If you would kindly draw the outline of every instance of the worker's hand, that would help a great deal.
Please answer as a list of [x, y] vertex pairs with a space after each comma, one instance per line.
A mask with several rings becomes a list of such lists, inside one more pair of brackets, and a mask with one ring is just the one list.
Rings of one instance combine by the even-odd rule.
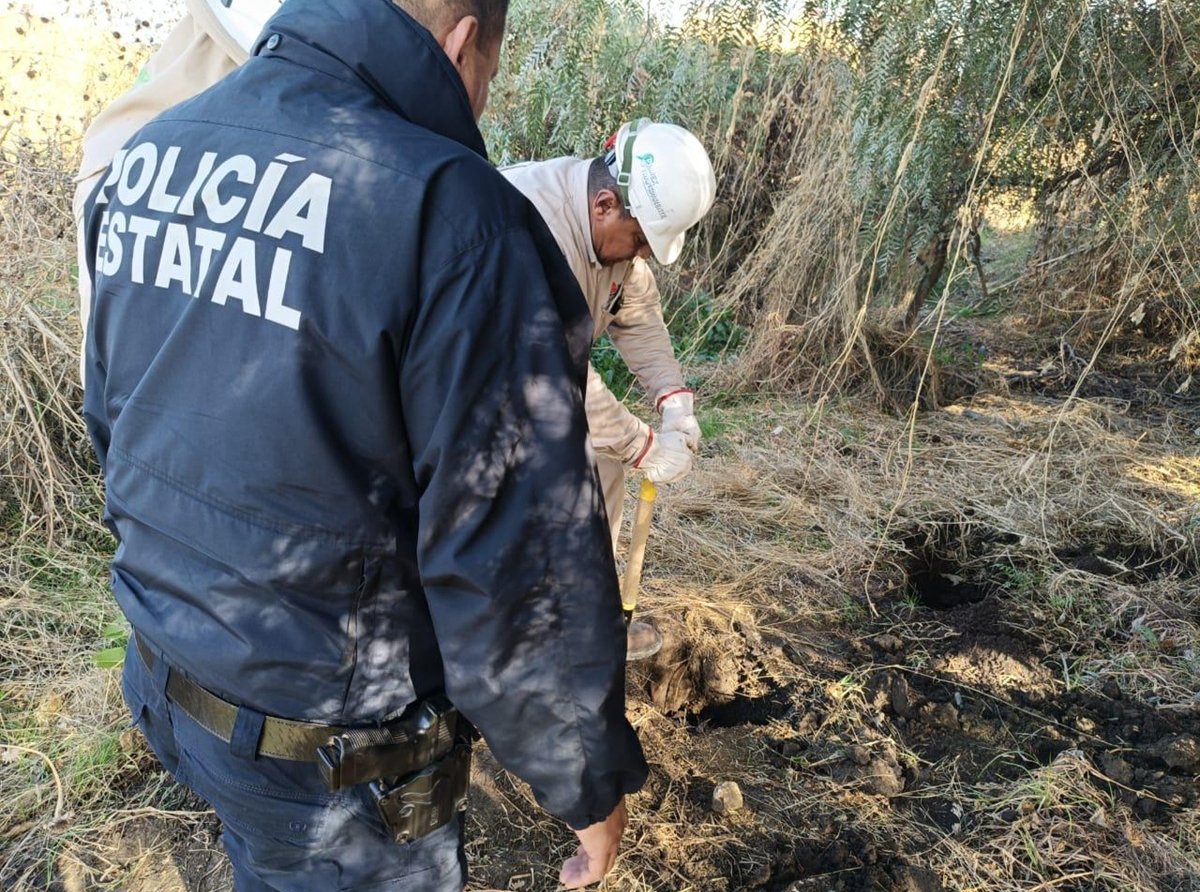
[[580, 845], [575, 855], [565, 861], [560, 872], [559, 882], [569, 889], [578, 889], [600, 881], [613, 867], [619, 850], [621, 837], [629, 821], [623, 797], [611, 814], [603, 821], [576, 832]]
[[661, 432], [678, 431], [684, 434], [689, 449], [694, 453], [698, 451], [701, 434], [701, 430], [694, 413], [694, 397], [692, 392], [687, 390], [678, 390], [659, 400], [658, 409], [662, 417]]
[[649, 480], [656, 484], [667, 484], [679, 481], [690, 472], [694, 455], [688, 447], [685, 434], [679, 431], [673, 431], [656, 434], [651, 430], [648, 435], [650, 441], [648, 449], [634, 467], [644, 472]]

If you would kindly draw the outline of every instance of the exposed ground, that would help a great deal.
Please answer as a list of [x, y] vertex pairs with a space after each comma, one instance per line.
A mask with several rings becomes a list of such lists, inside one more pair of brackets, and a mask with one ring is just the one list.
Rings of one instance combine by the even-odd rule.
[[[612, 888], [813, 890], [1200, 889], [1200, 728], [1196, 589], [1197, 406], [1165, 396], [1128, 402], [1103, 396], [1072, 402], [1043, 382], [977, 396], [905, 423], [850, 404], [818, 408], [767, 400], [712, 411], [704, 470], [665, 497], [650, 565], [649, 608], [669, 635], [663, 654], [630, 678], [631, 710], [653, 765], [651, 781], [634, 803], [636, 842], [623, 861]], [[530, 828], [529, 868], [480, 853], [477, 879], [500, 888], [552, 888], [551, 837]], [[488, 821], [496, 800], [527, 813], [527, 800], [502, 781], [484, 786]], [[746, 805], [731, 815], [714, 810], [714, 790], [725, 781], [738, 782]], [[1012, 359], [996, 353], [978, 372], [997, 391]]]

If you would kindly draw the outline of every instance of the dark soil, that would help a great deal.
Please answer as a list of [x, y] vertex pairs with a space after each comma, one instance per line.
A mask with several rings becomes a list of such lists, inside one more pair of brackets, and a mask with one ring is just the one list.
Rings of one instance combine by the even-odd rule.
[[[881, 840], [844, 825], [837, 814], [808, 814], [794, 818], [788, 831], [765, 832], [758, 827], [724, 853], [693, 862], [684, 874], [705, 888], [796, 892], [813, 889], [847, 892], [931, 892], [945, 888], [916, 853], [995, 815], [974, 813], [970, 803], [953, 801], [942, 794], [951, 780], [972, 787], [1015, 781], [1071, 750], [1081, 754], [1092, 768], [1091, 783], [1129, 807], [1136, 821], [1163, 827], [1200, 803], [1200, 714], [1160, 711], [1110, 685], [1100, 694], [1067, 689], [1048, 645], [1004, 622], [1010, 603], [998, 588], [978, 586], [956, 604], [948, 597], [925, 611], [948, 629], [928, 660], [910, 660], [920, 647], [905, 637], [913, 608], [897, 600], [859, 641], [805, 650], [767, 636], [728, 636], [718, 646], [704, 638], [669, 637], [669, 646], [642, 679], [648, 698], [701, 734], [738, 727], [766, 744], [762, 768], [767, 778], [783, 784], [805, 763], [861, 808], [866, 801], [907, 814], [918, 835], [915, 840]], [[830, 737], [830, 715], [839, 707], [828, 697], [828, 685], [789, 682], [788, 666], [798, 664], [833, 684], [849, 670], [867, 678], [857, 725]], [[670, 787], [683, 786], [685, 807], [697, 823], [712, 819], [707, 805], [718, 776], [677, 773], [670, 764], [659, 766], [647, 791], [651, 812], [668, 805]]]
[[[1110, 685], [1099, 693], [1067, 689], [1048, 645], [1006, 622], [1011, 600], [994, 586], [958, 603], [917, 608], [897, 597], [861, 633], [803, 642], [793, 634], [663, 623], [667, 645], [659, 656], [631, 673], [631, 699], [652, 702], [659, 718], [642, 728], [659, 736], [646, 747], [653, 766], [645, 789], [634, 799], [643, 833], [665, 824], [696, 835], [689, 844], [662, 838], [640, 855], [648, 877], [676, 876], [680, 886], [723, 892], [950, 892], [920, 854], [978, 827], [1019, 820], [1023, 813], [980, 811], [979, 800], [956, 800], [949, 791], [1014, 782], [1072, 750], [1090, 765], [1090, 784], [1128, 808], [1133, 822], [1163, 828], [1200, 805], [1200, 714], [1161, 711]], [[476, 761], [468, 848], [475, 889], [547, 890], [576, 841], [564, 826], [541, 819], [530, 793], [481, 748]], [[228, 867], [217, 850], [215, 821], [193, 822], [188, 838], [164, 852], [159, 838], [172, 829], [154, 817], [124, 835], [119, 856], [135, 861], [144, 850], [166, 859], [157, 875], [167, 892], [227, 892]], [[717, 783], [737, 780], [746, 804], [736, 815], [715, 814], [712, 801]], [[905, 816], [906, 837], [871, 833], [872, 814]], [[936, 620], [943, 635], [931, 648], [912, 632], [925, 620]], [[849, 677], [863, 680], [859, 695], [843, 700], [831, 693]], [[806, 789], [820, 793], [800, 808], [795, 801]]]
[[757, 889], [763, 892], [878, 892], [948, 892], [933, 873], [900, 856], [882, 849], [876, 840], [853, 831], [844, 831], [833, 839], [815, 838], [779, 839], [769, 845], [769, 866], [742, 876], [740, 885], [730, 886], [731, 889]]
[[1194, 560], [1181, 553], [1164, 553], [1148, 545], [1106, 542], [1093, 543], [1078, 543], [1053, 550], [1055, 557], [1068, 566], [1096, 575], [1113, 578], [1123, 582], [1138, 583], [1153, 581], [1167, 575], [1173, 575], [1182, 578], [1194, 578], [1199, 571]]
[[922, 605], [937, 610], [944, 610], [981, 601], [997, 587], [983, 575], [981, 556], [991, 556], [998, 547], [1012, 543], [1011, 538], [986, 528], [956, 519], [947, 518], [941, 522], [936, 521], [902, 531], [893, 538], [907, 556], [904, 569], [906, 577], [905, 592]]
[[973, 781], [1007, 781], [1032, 768], [1048, 764], [1068, 749], [1082, 752], [1095, 767], [1094, 783], [1135, 809], [1142, 819], [1164, 819], [1200, 803], [1200, 744], [1200, 714], [1162, 711], [1126, 695], [1113, 683], [1100, 694], [1065, 690], [1042, 644], [1000, 624], [1005, 601], [995, 598], [945, 612], [940, 618], [959, 634], [942, 646], [933, 662], [921, 671], [897, 667], [905, 655], [874, 648], [860, 660], [863, 667], [888, 666], [872, 672], [867, 701], [882, 712], [903, 741], [930, 766], [921, 770], [912, 789], [945, 780], [942, 771], [968, 772]]
[[[778, 625], [767, 631], [688, 618], [660, 620], [665, 646], [656, 658], [631, 670], [629, 698], [652, 765], [649, 781], [633, 801], [638, 832], [650, 840], [637, 854], [642, 880], [716, 892], [951, 892], [921, 856], [952, 838], [1024, 818], [1012, 807], [982, 805], [986, 797], [954, 794], [1010, 786], [1069, 753], [1088, 767], [1088, 782], [1109, 801], [1122, 804], [1135, 825], [1165, 829], [1200, 806], [1200, 713], [1159, 710], [1110, 684], [1099, 692], [1068, 688], [1056, 649], [1016, 622], [1024, 607], [987, 573], [999, 553], [1014, 543], [967, 520], [902, 532], [905, 579], [878, 599], [879, 617], [833, 634]], [[474, 889], [550, 890], [560, 862], [574, 851], [575, 838], [562, 824], [542, 819], [530, 791], [514, 779], [481, 747], [475, 766], [468, 837]], [[1054, 553], [1067, 566], [1135, 582], [1194, 571], [1183, 561], [1140, 546], [1066, 545]], [[159, 876], [174, 876], [167, 892], [226, 892], [228, 867], [215, 849], [215, 821], [193, 824], [187, 846], [175, 845]], [[729, 815], [714, 810], [714, 789], [726, 780], [738, 783], [745, 805]], [[143, 840], [167, 830], [154, 818], [123, 840], [122, 857], [137, 859]]]

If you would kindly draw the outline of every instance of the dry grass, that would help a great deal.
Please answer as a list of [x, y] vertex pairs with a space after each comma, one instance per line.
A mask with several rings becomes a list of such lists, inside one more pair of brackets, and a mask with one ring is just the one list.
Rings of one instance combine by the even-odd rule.
[[[1004, 627], [1046, 643], [1048, 652], [1027, 658], [1035, 669], [1067, 660], [1069, 680], [1044, 667], [1037, 677], [1055, 690], [1100, 690], [1114, 678], [1127, 694], [1172, 711], [1196, 710], [1197, 603], [1192, 582], [1169, 574], [1146, 583], [1101, 577], [1064, 566], [1052, 553], [1061, 543], [1121, 541], [1194, 562], [1195, 501], [1180, 487], [1200, 485], [1197, 469], [1180, 465], [1171, 436], [1101, 405], [991, 396], [965, 409], [923, 416], [913, 431], [893, 417], [855, 405], [750, 404], [713, 410], [702, 470], [661, 498], [644, 597], [645, 609], [683, 646], [666, 664], [678, 668], [685, 703], [665, 702], [658, 669], [635, 671], [630, 711], [655, 769], [650, 788], [632, 801], [634, 834], [609, 888], [628, 890], [753, 889], [780, 867], [782, 841], [841, 840], [930, 868], [948, 889], [1013, 890], [1072, 888], [1123, 890], [1190, 889], [1200, 876], [1196, 812], [1172, 812], [1170, 821], [1146, 823], [1099, 784], [1094, 754], [1066, 753], [1051, 764], [1002, 779], [941, 759], [926, 780], [896, 800], [864, 791], [841, 771], [847, 746], [860, 745], [900, 766], [921, 766], [923, 756], [893, 722], [876, 723], [870, 688], [879, 667], [855, 665], [845, 645], [890, 628], [909, 644], [907, 668], [997, 698], [1024, 681], [1020, 663], [1006, 682], [967, 663], [934, 667], [959, 634], [926, 609], [904, 601], [908, 556], [895, 534], [917, 530], [941, 541], [945, 529], [1003, 532], [1016, 540], [973, 555], [970, 535], [961, 540], [960, 571], [1001, 580]], [[121, 734], [121, 705], [112, 673], [88, 664], [115, 614], [104, 590], [102, 562], [28, 548], [13, 555], [19, 567], [46, 566], [5, 599], [5, 742], [44, 752], [46, 759], [21, 750], [5, 777], [6, 878], [14, 889], [38, 889], [72, 863], [89, 888], [135, 889], [150, 876], [168, 876], [212, 848], [211, 823], [162, 778], [138, 741]], [[547, 890], [571, 840], [563, 828], [539, 815], [527, 791], [485, 760], [478, 775], [472, 853], [480, 880], [501, 888]], [[773, 684], [787, 686], [789, 706], [759, 724], [704, 728], [685, 720], [722, 686], [746, 698], [763, 697]], [[714, 783], [731, 778], [742, 784], [749, 808], [726, 819], [709, 812], [706, 797]], [[919, 816], [921, 802], [956, 802], [970, 819], [958, 833], [942, 832]], [[853, 882], [863, 871], [846, 866], [823, 880]], [[186, 878], [210, 870], [220, 859], [210, 854]], [[877, 603], [884, 620], [869, 618], [868, 599]], [[1165, 480], [1146, 471], [1169, 468]]]
[[1016, 820], [986, 819], [972, 836], [978, 847], [969, 849], [958, 841], [947, 846], [945, 854], [962, 866], [963, 890], [1084, 888], [1121, 890], [1192, 889], [1200, 872], [1194, 814], [1181, 816], [1181, 836], [1145, 831], [1125, 808], [1118, 806], [1091, 781], [1096, 769], [1081, 752], [1067, 751], [1048, 766], [1032, 772], [1019, 783], [986, 792], [980, 803], [994, 816], [1007, 809], [1017, 812]]
[[0, 14], [0, 40], [8, 49], [9, 66], [0, 85], [0, 321], [4, 335], [0, 347], [0, 498], [7, 521], [17, 520], [20, 531], [58, 541], [96, 524], [95, 466], [78, 409], [82, 397], [75, 354], [80, 338], [74, 282], [78, 271], [70, 208], [81, 135], [93, 115], [132, 82], [147, 50], [80, 22], [43, 20], [7, 2]]
[[[125, 634], [107, 585], [109, 539], [100, 527], [100, 482], [79, 410], [76, 254], [70, 207], [80, 134], [91, 115], [132, 80], [141, 51], [119, 52], [111, 35], [44, 22], [12, 11], [11, 3], [0, 17], [0, 28], [12, 50], [0, 101], [0, 387], [0, 642], [0, 823], [0, 886], [6, 889], [95, 888], [128, 873], [105, 861], [101, 837], [129, 810], [164, 802], [162, 781], [146, 775], [148, 758], [143, 747], [124, 727], [126, 721], [114, 672], [95, 666], [94, 657]], [[70, 45], [87, 64], [61, 66], [62, 47]]]
[[[1115, 679], [1128, 695], [1179, 714], [1195, 713], [1199, 635], [1193, 582], [1169, 573], [1152, 580], [1084, 573], [1054, 557], [1060, 545], [1125, 543], [1194, 567], [1200, 468], [1187, 447], [1195, 419], [1171, 413], [1163, 424], [1138, 418], [1125, 404], [994, 394], [906, 421], [853, 401], [800, 402], [766, 398], [708, 408], [701, 419], [708, 435], [700, 469], [661, 498], [646, 581], [644, 609], [670, 632], [675, 649], [664, 665], [634, 672], [630, 711], [655, 769], [649, 789], [632, 801], [634, 831], [610, 888], [628, 890], [785, 888], [768, 878], [797, 875], [795, 889], [866, 888], [863, 867], [822, 855], [830, 844], [870, 852], [898, 883], [923, 864], [949, 889], [1189, 889], [1198, 875], [1195, 812], [1174, 810], [1166, 822], [1147, 823], [1093, 780], [1095, 761], [1071, 755], [1002, 780], [944, 757], [933, 762], [892, 720], [878, 721], [871, 690], [882, 668], [855, 662], [847, 647], [889, 628], [907, 642], [906, 672], [949, 680], [980, 699], [1006, 697], [1011, 685], [968, 662], [935, 666], [962, 635], [912, 600], [907, 588], [913, 550], [928, 538], [967, 575], [998, 582], [1005, 627], [1046, 645], [1016, 665], [1066, 665], [1065, 678], [1043, 667], [1043, 683], [1054, 689], [1098, 692]], [[106, 591], [103, 547], [50, 548], [18, 524], [5, 552], [2, 721], [7, 766], [0, 789], [5, 888], [189, 889], [227, 889], [210, 816], [165, 780], [137, 738], [125, 733], [115, 674], [91, 664], [117, 614]], [[504, 889], [547, 890], [572, 841], [563, 828], [539, 815], [527, 791], [484, 760], [478, 773], [472, 854], [479, 880]], [[888, 771], [928, 773], [898, 799], [875, 794], [845, 768], [847, 748], [861, 746]], [[762, 724], [706, 725], [695, 716], [730, 695], [768, 702], [775, 687], [787, 691]], [[38, 320], [59, 330], [39, 362], [66, 375], [74, 361], [67, 313], [41, 312]], [[728, 818], [714, 815], [706, 803], [713, 784], [732, 777], [742, 785], [749, 808]], [[957, 834], [932, 827], [919, 810], [932, 801], [956, 803], [970, 819]], [[790, 846], [811, 846], [826, 867], [789, 874]], [[61, 487], [95, 512], [94, 493], [69, 463]], [[41, 265], [66, 256], [67, 236], [43, 239]], [[54, 283], [42, 309], [71, 299], [69, 280]], [[34, 521], [44, 509], [34, 499], [18, 510]], [[36, 437], [7, 441], [37, 448]]]
[[[791, 130], [777, 161], [789, 174], [757, 241], [720, 294], [720, 301], [755, 322], [748, 347], [718, 381], [737, 389], [800, 390], [817, 398], [865, 385], [881, 405], [899, 413], [940, 406], [979, 386], [972, 369], [955, 362], [956, 332], [949, 323], [957, 314], [988, 315], [1016, 304], [1042, 348], [1067, 353], [1075, 365], [1071, 392], [1086, 396], [1093, 373], [1120, 365], [1182, 395], [1191, 392], [1200, 356], [1200, 237], [1195, 120], [1188, 104], [1195, 87], [1196, 18], [1167, 2], [1159, 8], [1161, 33], [1139, 33], [1160, 77], [1133, 90], [1128, 84], [1129, 61], [1110, 45], [1079, 54], [1081, 70], [1070, 86], [1054, 85], [1036, 113], [1049, 121], [1079, 120], [1078, 130], [1054, 131], [1059, 143], [1034, 150], [1018, 148], [1038, 130], [1035, 121], [1005, 122], [996, 117], [1009, 87], [1021, 78], [1011, 56], [980, 123], [972, 161], [959, 172], [951, 215], [941, 221], [949, 246], [944, 269], [924, 306], [909, 303], [912, 281], [934, 258], [905, 241], [898, 264], [909, 272], [880, 278], [879, 262], [910, 197], [901, 183], [915, 148], [934, 140], [930, 90], [913, 91], [913, 123], [887, 177], [892, 193], [866, 197], [875, 209], [866, 214], [863, 196], [855, 193], [867, 162], [852, 155], [853, 104], [833, 67], [813, 66], [800, 99], [785, 110]], [[1018, 261], [985, 268], [972, 234], [987, 220], [981, 231], [996, 244], [1021, 243]], [[1038, 4], [1025, 4], [1036, 43], [1061, 46], [1062, 59], [1077, 52], [1076, 35], [1046, 34]], [[1024, 187], [1013, 189], [1007, 164], [1031, 164]], [[1092, 160], [1073, 169], [1067, 161], [1098, 140]], [[942, 72], [945, 45], [929, 82]]]
[[[1198, 625], [1194, 588], [1196, 507], [1187, 487], [1200, 485], [1200, 469], [1179, 465], [1177, 431], [1164, 431], [1105, 405], [995, 395], [919, 419], [914, 427], [855, 402], [818, 408], [779, 400], [709, 410], [704, 420], [709, 433], [702, 469], [660, 499], [644, 596], [644, 610], [669, 632], [665, 658], [633, 673], [630, 712], [653, 766], [650, 784], [632, 803], [634, 837], [609, 887], [624, 890], [804, 889], [1109, 890], [1186, 890], [1200, 887], [1200, 827], [1194, 807], [1175, 808], [1147, 822], [1104, 773], [1114, 742], [1095, 734], [1043, 765], [1030, 767], [1034, 729], [1068, 728], [1077, 698], [1102, 695], [1113, 679], [1137, 708], [1196, 719]], [[550, 889], [557, 860], [569, 851], [569, 836], [539, 817], [528, 792], [490, 767], [480, 779], [474, 852], [480, 882], [506, 889]], [[997, 743], [962, 735], [964, 748], [932, 757], [928, 740], [878, 707], [877, 682], [896, 670], [925, 682], [951, 685], [970, 701], [1013, 706]], [[992, 580], [998, 620], [980, 629], [993, 637], [974, 643], [970, 627], [911, 600], [912, 545], [927, 536], [966, 578]], [[1178, 561], [1177, 571], [1148, 580], [1083, 572], [1055, 556], [1063, 544], [1133, 543]], [[722, 818], [707, 806], [713, 785], [729, 778], [742, 785], [748, 809]], [[883, 633], [902, 639], [906, 649], [890, 665], [856, 659], [856, 650]], [[712, 709], [733, 697], [769, 707], [752, 722], [726, 725]], [[892, 797], [873, 791], [870, 771], [893, 769], [907, 779], [904, 794]], [[875, 872], [850, 858], [837, 867], [837, 843], [885, 864]], [[951, 829], [929, 821], [924, 808], [957, 807], [960, 818]], [[847, 750], [861, 746], [871, 759], [866, 776], [847, 768]], [[496, 822], [502, 815], [509, 847], [498, 852]], [[1042, 699], [1018, 707], [1017, 694], [1036, 691]], [[798, 870], [796, 851], [818, 854]], [[999, 642], [1020, 642], [1021, 650], [1005, 652]], [[969, 754], [971, 746], [986, 752], [986, 764]]]
[[[690, 642], [697, 688], [722, 654], [734, 652], [743, 663], [739, 694], [762, 693], [745, 665], [765, 666], [792, 690], [794, 714], [758, 727], [713, 728], [702, 735], [638, 697], [632, 708], [649, 751], [675, 794], [639, 816], [655, 846], [626, 860], [618, 888], [754, 888], [764, 863], [779, 866], [778, 852], [763, 851], [764, 841], [803, 840], [827, 833], [896, 852], [933, 869], [946, 889], [1192, 889], [1200, 882], [1200, 830], [1194, 811], [1177, 812], [1169, 825], [1147, 826], [1096, 780], [1095, 751], [1066, 753], [1051, 764], [1001, 782], [987, 772], [938, 761], [919, 788], [895, 800], [853, 793], [833, 769], [851, 743], [886, 752], [900, 766], [921, 762], [894, 724], [879, 726], [869, 688], [878, 667], [856, 668], [841, 644], [883, 627], [900, 635], [909, 647], [906, 670], [953, 682], [969, 695], [1000, 700], [1032, 670], [1054, 697], [1101, 691], [1114, 679], [1125, 694], [1165, 712], [1196, 716], [1200, 642], [1195, 589], [1197, 508], [1177, 484], [1200, 485], [1200, 468], [1178, 469], [1178, 439], [1102, 405], [992, 395], [919, 420], [913, 427], [857, 404], [825, 407], [758, 404], [715, 411], [722, 425], [701, 470], [662, 498], [645, 599], [649, 612]], [[1002, 604], [1002, 630], [1033, 642], [1007, 682], [971, 659], [939, 660], [962, 635], [909, 599], [906, 544], [927, 537], [969, 578], [993, 580]], [[1054, 554], [1065, 544], [1135, 543], [1187, 569], [1152, 580], [1098, 576], [1065, 565]], [[754, 792], [753, 815], [726, 820], [685, 805], [699, 787], [731, 776]], [[962, 832], [934, 832], [914, 813], [925, 800], [955, 801], [965, 813]], [[803, 741], [803, 753], [780, 772], [776, 756], [791, 741]], [[748, 661], [760, 639], [792, 652], [783, 662], [769, 645]], [[1172, 487], [1145, 473], [1147, 467], [1169, 467]], [[819, 700], [817, 725], [795, 718]], [[883, 623], [867, 620], [864, 604], [879, 603]], [[691, 860], [719, 877], [678, 871]], [[1032, 712], [1035, 720], [1055, 723], [1048, 704]], [[1015, 807], [1017, 820], [999, 814]]]
[[10, 516], [22, 519], [26, 530], [58, 541], [94, 511], [97, 488], [91, 484], [96, 476], [79, 410], [82, 392], [78, 382], [77, 346], [79, 339], [74, 281], [75, 257], [70, 208], [72, 162], [60, 143], [34, 144], [22, 136], [0, 143], [0, 293], [0, 314], [5, 334], [0, 350], [0, 495]]
[[791, 178], [758, 240], [722, 292], [721, 301], [754, 319], [754, 337], [732, 372], [733, 386], [755, 385], [776, 388], [793, 384], [800, 375], [813, 372], [813, 363], [838, 354], [854, 326], [858, 308], [854, 247], [863, 212], [850, 194], [854, 169], [850, 120], [842, 108], [836, 69], [831, 66], [813, 66], [799, 102], [791, 101], [787, 110], [793, 140], [779, 152]]
[[[827, 624], [854, 603], [887, 597], [906, 583], [904, 568], [912, 541], [944, 542], [940, 551], [969, 574], [1004, 582], [1020, 605], [1023, 621], [1035, 636], [1088, 655], [1084, 677], [1095, 686], [1114, 674], [1150, 701], [1171, 708], [1196, 708], [1197, 594], [1188, 580], [1197, 567], [1200, 514], [1193, 492], [1200, 483], [1200, 462], [1181, 458], [1191, 431], [1148, 425], [1102, 404], [991, 395], [923, 417], [912, 426], [859, 405], [751, 407], [713, 410], [724, 429], [718, 452], [662, 503], [658, 569], [646, 588], [653, 594], [659, 572], [675, 586], [688, 579], [676, 602], [693, 603], [695, 590], [707, 591], [728, 609], [754, 604], [761, 622]], [[1107, 545], [1133, 546], [1186, 572], [1146, 581], [1114, 568], [1114, 577], [1093, 576], [1064, 564], [1055, 553], [1072, 545], [1100, 549]]]
[[[1121, 336], [1135, 336], [1140, 343], [1118, 345], [1118, 349], [1158, 364], [1160, 373], [1186, 393], [1199, 360], [1200, 305], [1195, 296], [1200, 277], [1200, 217], [1196, 213], [1200, 179], [1195, 162], [1195, 120], [1182, 109], [1195, 85], [1196, 17], [1169, 2], [1162, 6], [1161, 35], [1143, 35], [1165, 75], [1168, 56], [1182, 52], [1190, 61], [1191, 79], [1164, 77], [1134, 103], [1117, 87], [1115, 77], [1127, 63], [1109, 52], [1088, 60], [1087, 100], [1097, 111], [1097, 133], [1101, 133], [1111, 163], [1082, 171], [1060, 187], [1037, 196], [1038, 246], [1035, 256], [1017, 285], [1026, 307], [1037, 316], [1039, 323], [1069, 342], [1094, 366]], [[1149, 149], [1139, 144], [1138, 136], [1147, 127], [1157, 127], [1157, 144]], [[1157, 345], [1167, 346], [1166, 357], [1153, 356]]]

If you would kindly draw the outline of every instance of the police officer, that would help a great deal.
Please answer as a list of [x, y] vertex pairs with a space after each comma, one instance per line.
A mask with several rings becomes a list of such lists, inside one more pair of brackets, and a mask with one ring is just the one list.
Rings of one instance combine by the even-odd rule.
[[476, 123], [497, 65], [506, 4], [501, 0], [289, 0], [267, 25], [250, 60], [212, 88], [162, 114], [128, 140], [83, 207], [85, 271], [93, 289], [85, 355], [85, 415], [106, 479], [106, 520], [119, 541], [112, 569], [113, 592], [135, 631], [125, 665], [124, 692], [135, 720], [168, 770], [214, 806], [239, 890], [459, 890], [465, 881], [460, 802], [470, 722], [502, 764], [529, 783], [542, 806], [577, 830], [581, 845], [560, 876], [571, 889], [597, 881], [611, 868], [625, 823], [623, 797], [643, 784], [647, 768], [624, 711], [622, 624], [610, 542], [595, 466], [588, 453], [583, 394], [592, 324], [574, 277], [536, 210], [489, 165]]

